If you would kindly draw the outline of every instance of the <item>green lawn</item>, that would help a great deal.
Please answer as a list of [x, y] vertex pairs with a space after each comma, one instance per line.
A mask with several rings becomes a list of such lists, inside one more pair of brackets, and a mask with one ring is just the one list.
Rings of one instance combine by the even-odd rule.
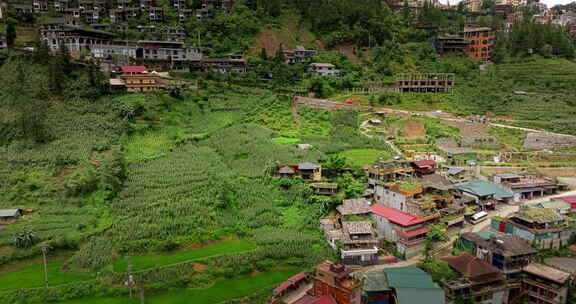
[[380, 157], [387, 159], [392, 157], [391, 153], [387, 151], [371, 149], [352, 149], [344, 151], [340, 153], [354, 164], [363, 166], [364, 165], [368, 165], [373, 163]]
[[127, 259], [129, 259], [133, 266], [133, 270], [140, 270], [178, 263], [212, 256], [229, 254], [249, 251], [255, 249], [255, 245], [245, 240], [232, 240], [230, 241], [224, 241], [204, 247], [170, 253], [141, 255], [139, 256], [131, 256], [118, 260], [114, 264], [114, 270], [118, 272], [122, 272], [127, 270]]
[[[42, 287], [44, 284], [44, 279], [43, 264], [35, 264], [20, 269], [0, 274], [0, 291], [15, 290], [13, 289]], [[48, 262], [48, 277], [49, 285], [57, 285], [64, 284], [76, 281], [88, 280], [92, 278], [88, 275], [77, 273], [64, 272], [60, 270], [61, 267], [66, 261], [59, 261], [57, 262]]]
[[272, 138], [272, 141], [276, 143], [283, 144], [296, 144], [301, 142], [301, 140], [300, 138], [284, 137], [275, 137], [277, 138]]
[[[214, 304], [219, 303], [233, 299], [245, 297], [253, 294], [265, 288], [273, 287], [290, 277], [299, 271], [296, 269], [284, 269], [280, 270], [275, 270], [251, 276], [219, 281], [215, 283], [212, 287], [205, 289], [187, 289], [174, 291], [166, 294], [146, 298], [146, 303], [171, 304], [187, 304], [191, 303], [198, 304]], [[94, 299], [82, 299], [64, 302], [66, 304], [95, 304], [99, 303], [114, 304], [123, 304], [140, 303], [138, 298], [131, 301], [125, 298], [98, 298]]]

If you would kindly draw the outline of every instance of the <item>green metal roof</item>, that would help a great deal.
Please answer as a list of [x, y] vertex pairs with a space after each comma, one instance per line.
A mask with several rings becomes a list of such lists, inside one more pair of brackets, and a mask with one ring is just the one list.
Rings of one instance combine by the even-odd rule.
[[372, 292], [385, 291], [390, 290], [387, 278], [385, 273], [381, 269], [380, 271], [366, 272], [359, 272], [353, 273], [356, 277], [363, 280], [363, 290], [367, 292]]
[[430, 276], [422, 270], [416, 267], [402, 267], [398, 268], [391, 268], [383, 270], [387, 276], [389, 286], [395, 289], [399, 304], [412, 304], [416, 303], [437, 304], [445, 304], [445, 299], [444, 292], [437, 284], [433, 282]]
[[476, 232], [475, 234], [482, 238], [487, 240], [488, 238], [489, 240], [492, 235], [499, 236], [503, 234], [499, 232], [489, 231], [482, 231], [480, 232]]
[[480, 180], [474, 180], [464, 185], [458, 186], [457, 185], [456, 189], [474, 194], [475, 195], [481, 197], [493, 195], [496, 198], [510, 198], [514, 195], [509, 191], [493, 183]]

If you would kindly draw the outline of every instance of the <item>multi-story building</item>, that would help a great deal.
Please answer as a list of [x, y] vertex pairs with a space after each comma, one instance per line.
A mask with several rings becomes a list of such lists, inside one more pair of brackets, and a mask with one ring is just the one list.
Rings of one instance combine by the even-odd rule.
[[371, 221], [354, 221], [346, 222], [346, 221], [342, 223], [342, 235], [340, 252], [342, 263], [356, 265], [370, 265], [378, 263], [378, 241]]
[[464, 39], [464, 37], [456, 36], [444, 36], [433, 39], [432, 44], [438, 54], [463, 54], [468, 44]]
[[523, 200], [529, 200], [541, 196], [554, 194], [560, 187], [553, 179], [538, 175], [515, 174], [511, 174], [498, 174], [494, 175], [493, 180], [496, 183], [507, 189], [513, 193], [513, 202], [519, 202]]
[[518, 236], [526, 240], [539, 248], [558, 248], [569, 243], [573, 239], [575, 232], [571, 225], [572, 221], [565, 217], [558, 214], [553, 210], [540, 208], [524, 208], [505, 219], [497, 218], [492, 217], [492, 227], [498, 231]]
[[481, 10], [483, 1], [481, 0], [464, 0], [463, 2], [466, 9], [471, 12], [478, 12]]
[[[342, 304], [361, 304], [362, 285], [361, 281], [351, 275], [352, 270], [341, 264], [335, 264], [329, 261], [325, 261], [325, 262], [316, 266], [313, 287], [309, 295], [318, 298], [327, 296], [335, 300], [335, 303]], [[310, 301], [305, 303], [319, 303]], [[327, 304], [332, 302], [323, 302]]]
[[391, 241], [395, 241], [397, 250], [407, 258], [414, 256], [420, 253], [429, 230], [423, 226], [426, 220], [417, 216], [377, 204], [371, 206], [372, 216], [376, 224], [376, 229], [381, 236]]
[[321, 76], [330, 76], [339, 77], [342, 75], [341, 74], [340, 70], [336, 69], [335, 65], [328, 63], [311, 63], [309, 69], [310, 72]]
[[375, 164], [367, 168], [366, 171], [368, 178], [368, 189], [375, 189], [376, 184], [384, 182], [391, 182], [395, 180], [412, 176], [414, 174], [414, 170], [411, 165], [409, 161], [393, 160], [378, 160]]
[[312, 58], [318, 54], [317, 50], [310, 49], [306, 49], [304, 46], [300, 45], [293, 50], [285, 50], [283, 51], [285, 59], [286, 59], [286, 63], [292, 64], [301, 63], [309, 63]]
[[469, 57], [483, 61], [487, 61], [491, 60], [494, 56], [494, 49], [496, 37], [495, 32], [492, 28], [486, 27], [464, 27], [464, 38], [468, 45], [465, 52]]
[[34, 13], [39, 14], [48, 12], [48, 9], [49, 5], [47, 0], [33, 0], [32, 4], [33, 6]]
[[481, 232], [477, 233], [462, 233], [461, 238], [462, 246], [470, 250], [474, 256], [489, 263], [504, 273], [509, 278], [517, 277], [525, 266], [536, 260], [538, 251], [531, 246], [527, 241], [515, 235], [511, 235], [495, 232]]
[[572, 279], [570, 274], [561, 270], [556, 269], [549, 266], [537, 263], [533, 263], [524, 267], [523, 270], [525, 277], [522, 278], [522, 293], [515, 298], [525, 302], [513, 302], [516, 303], [541, 304], [566, 304], [568, 299], [568, 292]]
[[204, 72], [208, 72], [210, 71], [220, 73], [234, 73], [243, 74], [247, 72], [247, 67], [246, 62], [241, 55], [233, 54], [224, 57], [218, 58], [214, 58], [204, 59], [197, 64], [196, 69]]
[[458, 278], [449, 280], [444, 280], [441, 284], [445, 291], [448, 304], [456, 303], [460, 299], [473, 299], [474, 303], [483, 304], [508, 304], [508, 290], [506, 284], [506, 278], [500, 271], [485, 261], [474, 257], [467, 253], [463, 253], [457, 256], [450, 256], [441, 258], [442, 261], [447, 262], [452, 269], [462, 276]]
[[145, 66], [122, 66], [120, 78], [124, 83], [127, 92], [148, 92], [152, 91], [157, 90], [160, 86], [158, 82], [158, 75], [154, 73], [149, 71]]

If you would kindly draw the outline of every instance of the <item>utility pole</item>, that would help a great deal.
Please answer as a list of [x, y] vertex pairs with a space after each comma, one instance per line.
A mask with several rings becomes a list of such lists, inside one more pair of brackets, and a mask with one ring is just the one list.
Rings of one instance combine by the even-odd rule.
[[132, 266], [131, 262], [128, 266], [128, 279], [126, 280], [124, 284], [129, 288], [129, 296], [131, 300], [132, 298], [132, 290], [135, 284], [135, 282], [132, 273]]
[[46, 255], [50, 248], [50, 245], [46, 243], [43, 243], [39, 246], [41, 246], [41, 250], [43, 255], [43, 261], [44, 277], [45, 287], [47, 288], [49, 287], [48, 282], [48, 277], [47, 262]]

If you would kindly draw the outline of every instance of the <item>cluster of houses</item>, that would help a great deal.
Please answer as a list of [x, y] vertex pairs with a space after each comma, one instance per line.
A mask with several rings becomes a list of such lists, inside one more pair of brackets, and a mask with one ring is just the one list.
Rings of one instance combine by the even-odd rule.
[[27, 1], [22, 0], [9, 3], [7, 9], [17, 14], [35, 14], [69, 16], [77, 19], [89, 24], [95, 24], [107, 22], [112, 24], [143, 20], [151, 22], [159, 22], [168, 21], [168, 14], [174, 14], [177, 20], [170, 20], [182, 23], [192, 18], [202, 19], [210, 15], [213, 10], [230, 11], [234, 4], [234, 0], [201, 0], [198, 6], [194, 6], [190, 5], [189, 1], [179, 0], [170, 0], [170, 7], [163, 6], [161, 2], [153, 0], [141, 0], [137, 1], [123, 0], [119, 0], [114, 2], [97, 0], [83, 0], [79, 1], [63, 0], [37, 0]]
[[[569, 215], [576, 213], [576, 197], [563, 197], [521, 206], [525, 201], [566, 190], [566, 185], [560, 184], [553, 179], [534, 174], [494, 174], [490, 179], [479, 176], [466, 167], [442, 166], [432, 160], [380, 160], [365, 168], [367, 179], [366, 190], [362, 197], [343, 200], [334, 212], [319, 221], [328, 244], [339, 254], [339, 265], [328, 262], [318, 266], [314, 275], [303, 274], [296, 280], [289, 281], [276, 290], [271, 303], [459, 303], [505, 304], [514, 303], [568, 303], [568, 289], [572, 286], [576, 268], [569, 271], [538, 258], [539, 250], [564, 248], [572, 243], [576, 235], [576, 227]], [[454, 247], [459, 255], [439, 257], [454, 271], [455, 277], [434, 283], [426, 273], [416, 267], [394, 268], [399, 259], [418, 259], [423, 252], [432, 225], [443, 223], [447, 233], [456, 239]], [[316, 193], [330, 195], [337, 193], [337, 186], [323, 178], [322, 166], [310, 163], [278, 166], [274, 176], [285, 178], [300, 178], [310, 182]], [[494, 216], [490, 219], [490, 212], [496, 214], [503, 206], [519, 206], [518, 211], [503, 217]], [[361, 271], [375, 265], [383, 270], [367, 272]], [[354, 288], [344, 288], [339, 282], [346, 282]], [[481, 223], [482, 229], [462, 229], [475, 227]]]
[[343, 264], [337, 264], [330, 261], [326, 261], [316, 266], [312, 274], [304, 273], [297, 274], [283, 283], [273, 290], [273, 295], [268, 304], [350, 304], [373, 303], [393, 303], [412, 304], [417, 303], [444, 304], [444, 292], [431, 278], [428, 274], [416, 267], [410, 267], [392, 268], [374, 272], [355, 272], [349, 267]]

